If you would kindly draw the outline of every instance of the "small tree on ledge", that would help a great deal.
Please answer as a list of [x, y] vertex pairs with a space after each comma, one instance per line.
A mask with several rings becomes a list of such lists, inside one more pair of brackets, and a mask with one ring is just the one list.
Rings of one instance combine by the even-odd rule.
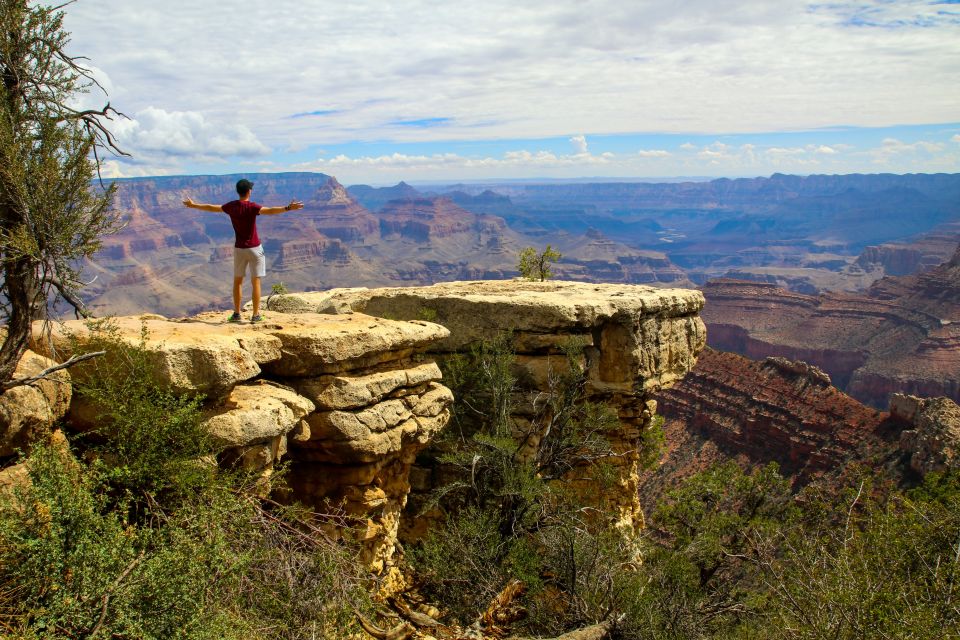
[[519, 255], [518, 269], [522, 277], [528, 280], [535, 281], [544, 281], [554, 275], [550, 268], [550, 264], [558, 261], [563, 256], [548, 244], [542, 253], [538, 253], [534, 247], [527, 247], [522, 250]]

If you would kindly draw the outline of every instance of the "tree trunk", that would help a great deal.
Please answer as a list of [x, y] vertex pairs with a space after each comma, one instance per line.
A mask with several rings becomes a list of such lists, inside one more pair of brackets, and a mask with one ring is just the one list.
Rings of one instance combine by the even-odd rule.
[[0, 383], [9, 381], [13, 377], [16, 367], [26, 348], [32, 335], [32, 326], [34, 307], [36, 296], [36, 280], [31, 259], [22, 258], [5, 264], [5, 275], [6, 291], [11, 311], [7, 326], [7, 334], [0, 351]]

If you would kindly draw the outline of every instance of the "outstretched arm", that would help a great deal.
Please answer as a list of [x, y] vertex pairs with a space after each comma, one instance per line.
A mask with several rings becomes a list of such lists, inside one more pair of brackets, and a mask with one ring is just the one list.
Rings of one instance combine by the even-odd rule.
[[262, 207], [259, 212], [262, 215], [270, 215], [283, 213], [289, 211], [301, 209], [305, 206], [301, 201], [293, 200], [288, 205], [281, 207]]
[[183, 205], [187, 207], [204, 211], [222, 213], [223, 210], [221, 205], [203, 204], [193, 202], [189, 197], [188, 199], [183, 200]]

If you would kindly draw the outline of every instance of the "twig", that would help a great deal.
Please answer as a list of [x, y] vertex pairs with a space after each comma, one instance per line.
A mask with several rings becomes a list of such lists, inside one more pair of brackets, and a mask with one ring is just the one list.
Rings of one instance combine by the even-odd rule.
[[49, 368], [34, 376], [26, 378], [18, 378], [12, 379], [0, 385], [0, 390], [5, 391], [15, 387], [29, 384], [44, 379], [51, 374], [57, 371], [65, 369], [84, 361], [100, 356], [105, 355], [107, 351], [98, 351], [80, 355], [74, 355], [65, 362]]
[[91, 318], [92, 314], [88, 311], [82, 301], [71, 292], [67, 288], [60, 279], [53, 276], [48, 275], [43, 277], [43, 281], [51, 285], [56, 288], [60, 296], [73, 307], [78, 317]]
[[857, 494], [850, 506], [847, 516], [844, 531], [844, 549], [846, 549], [847, 545], [851, 538], [848, 536], [849, 526], [853, 511], [861, 495], [865, 481], [861, 481]]

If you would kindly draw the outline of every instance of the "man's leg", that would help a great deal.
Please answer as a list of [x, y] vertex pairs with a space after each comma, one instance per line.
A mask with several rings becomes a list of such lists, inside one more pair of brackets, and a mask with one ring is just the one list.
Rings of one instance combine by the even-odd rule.
[[[235, 276], [233, 282], [233, 298], [234, 310], [236, 314], [240, 314], [241, 310], [242, 294], [242, 285], [244, 278], [243, 276]], [[259, 292], [259, 279], [254, 278], [255, 283], [255, 290]], [[257, 292], [257, 299], [259, 298], [259, 294]]]
[[261, 277], [252, 277], [252, 294], [253, 316], [257, 316], [259, 313], [261, 290]]

